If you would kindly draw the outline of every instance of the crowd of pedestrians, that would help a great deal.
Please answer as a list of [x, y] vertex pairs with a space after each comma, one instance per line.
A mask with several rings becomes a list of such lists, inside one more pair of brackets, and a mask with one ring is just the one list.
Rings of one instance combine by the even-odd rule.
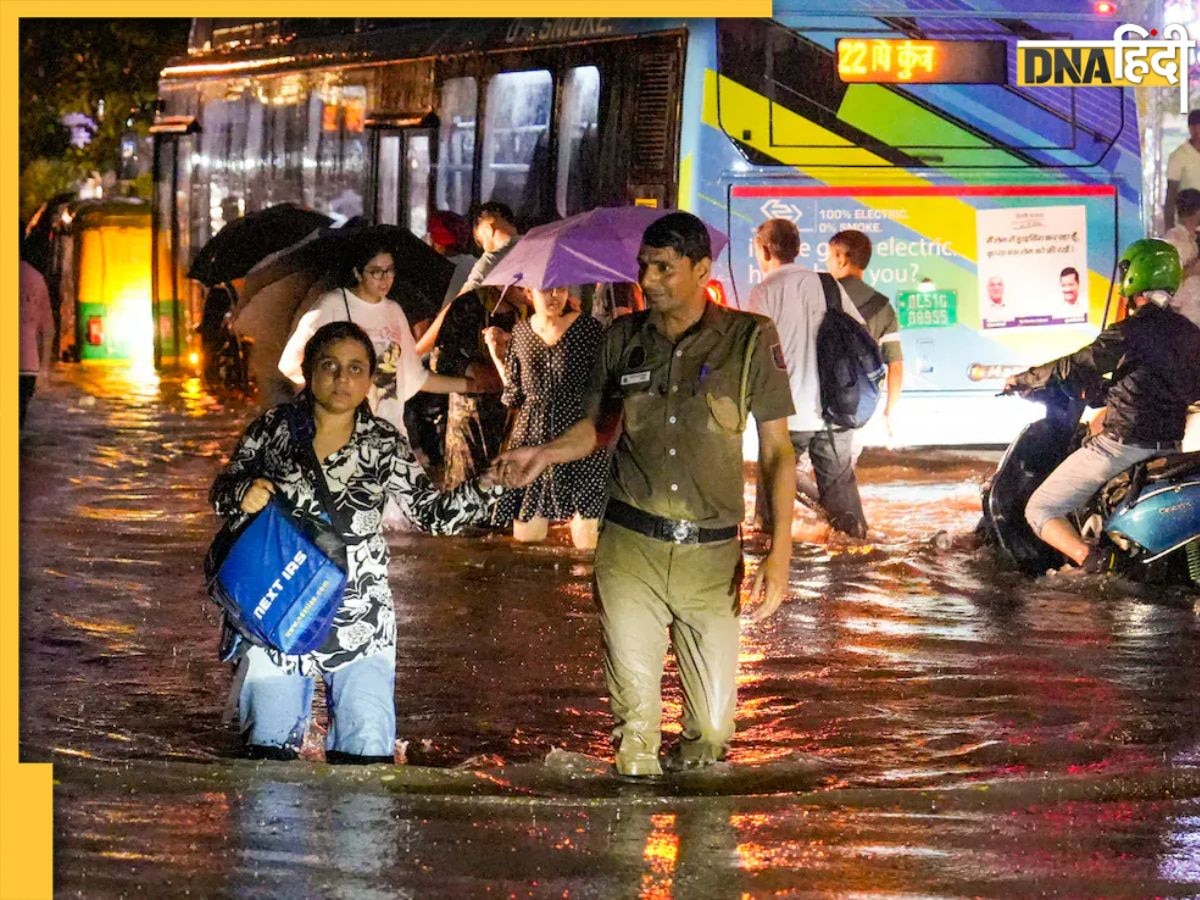
[[[823, 272], [797, 264], [801, 237], [790, 219], [768, 219], [753, 232], [753, 255], [762, 275], [741, 312], [716, 303], [708, 294], [714, 254], [707, 227], [691, 213], [664, 213], [641, 236], [638, 283], [488, 285], [488, 274], [522, 244], [512, 211], [501, 203], [487, 203], [468, 221], [448, 211], [430, 216], [427, 240], [454, 268], [444, 295], [413, 305], [395, 301], [398, 261], [387, 243], [362, 241], [347, 254], [341, 271], [315, 282], [275, 365], [297, 395], [267, 409], [249, 428], [212, 488], [211, 501], [222, 516], [252, 515], [279, 493], [296, 509], [314, 505], [319, 493], [298, 461], [311, 445], [334, 504], [355, 523], [345, 534], [353, 560], [344, 600], [323, 647], [297, 657], [255, 646], [240, 656], [235, 691], [247, 754], [290, 759], [302, 741], [316, 677], [324, 680], [332, 712], [327, 748], [330, 761], [369, 762], [387, 759], [396, 733], [393, 711], [395, 631], [384, 524], [448, 533], [468, 526], [508, 530], [518, 542], [544, 542], [555, 523], [566, 523], [574, 547], [595, 553], [595, 586], [603, 634], [617, 772], [634, 778], [721, 760], [733, 732], [739, 620], [743, 595], [755, 620], [770, 616], [786, 597], [795, 499], [806, 499], [822, 511], [832, 529], [857, 540], [870, 533], [854, 470], [861, 448], [858, 426], [834, 425], [825, 393], [822, 338], [830, 315], [845, 316], [877, 351], [880, 400], [875, 412], [890, 439], [898, 416], [904, 363], [895, 308], [864, 279], [874, 249], [866, 233], [847, 229], [830, 237]], [[1172, 257], [1176, 280], [1130, 293], [1137, 329], [1167, 320], [1156, 310], [1168, 302], [1200, 325], [1200, 189], [1174, 186], [1171, 229], [1146, 249], [1156, 278]], [[765, 534], [768, 548], [749, 593], [742, 594], [743, 432], [754, 420], [760, 457], [754, 526]], [[41, 344], [54, 327], [41, 310], [39, 286], [22, 263], [22, 413], [46, 354]], [[663, 663], [669, 645], [675, 649], [684, 697], [680, 739], [667, 755], [660, 755]], [[1055, 547], [1062, 506], [1050, 504], [1033, 529]], [[1118, 462], [1175, 445], [1183, 420], [1138, 454], [1109, 453]], [[797, 460], [808, 457], [816, 484], [797, 488]], [[1066, 556], [1084, 565], [1089, 551], [1072, 532]], [[1009, 381], [1016, 387], [1052, 371], [1058, 361]], [[1101, 432], [1130, 418], [1118, 401]], [[1200, 332], [1184, 334], [1200, 369]]]
[[[293, 472], [298, 442], [309, 435], [333, 493], [364, 530], [349, 537], [367, 547], [325, 647], [296, 658], [257, 647], [240, 658], [237, 702], [248, 755], [294, 757], [302, 739], [315, 677], [324, 679], [333, 710], [326, 755], [335, 762], [370, 762], [384, 757], [396, 725], [381, 701], [393, 684], [394, 622], [390, 593], [378, 578], [387, 556], [379, 526], [400, 516], [424, 530], [455, 530], [465, 524], [511, 530], [518, 542], [544, 541], [554, 523], [566, 523], [575, 548], [596, 551], [596, 586], [603, 630], [618, 772], [633, 778], [660, 774], [660, 683], [668, 641], [674, 645], [685, 693], [682, 734], [665, 765], [692, 767], [723, 759], [733, 727], [740, 605], [743, 433], [752, 416], [758, 427], [761, 524], [771, 543], [748, 599], [757, 619], [771, 615], [784, 598], [790, 558], [796, 451], [812, 455], [820, 500], [833, 527], [859, 538], [868, 532], [853, 472], [853, 433], [822, 423], [813, 353], [825, 303], [817, 273], [794, 264], [799, 238], [791, 221], [772, 219], [758, 229], [754, 251], [765, 276], [744, 313], [715, 304], [708, 295], [713, 253], [707, 227], [690, 213], [666, 213], [642, 235], [638, 285], [488, 286], [487, 276], [522, 240], [509, 209], [493, 202], [478, 210], [470, 230], [482, 255], [466, 266], [463, 219], [443, 212], [430, 219], [430, 240], [456, 269], [438, 313], [413, 323], [388, 295], [396, 278], [396, 260], [382, 245], [363, 244], [348, 258], [344, 277], [299, 317], [277, 367], [300, 391], [297, 399], [271, 408], [250, 427], [211, 494], [223, 515], [252, 514], [280, 490], [301, 506], [315, 496]], [[849, 231], [833, 240], [829, 265], [843, 267], [842, 305], [858, 322], [869, 322], [892, 352], [892, 387], [883, 415], [892, 417], [899, 392], [899, 347], [891, 305], [860, 282], [871, 252], [869, 238]], [[410, 405], [421, 394], [450, 394], [442, 429], [419, 430]], [[417, 458], [450, 494], [437, 494]], [[395, 463], [379, 462], [383, 443]]]

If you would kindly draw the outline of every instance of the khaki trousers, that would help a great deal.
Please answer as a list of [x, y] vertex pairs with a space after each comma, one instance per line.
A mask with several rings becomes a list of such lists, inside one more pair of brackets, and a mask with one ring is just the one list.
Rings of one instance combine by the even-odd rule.
[[690, 546], [659, 541], [605, 521], [599, 540], [595, 564], [596, 595], [601, 615], [605, 653], [605, 672], [615, 724], [612, 732], [618, 772], [629, 775], [660, 775], [658, 756], [661, 739], [661, 683], [669, 637], [675, 653], [683, 692], [682, 729], [676, 760], [682, 765], [701, 765], [722, 759], [734, 730], [742, 559], [739, 539]]

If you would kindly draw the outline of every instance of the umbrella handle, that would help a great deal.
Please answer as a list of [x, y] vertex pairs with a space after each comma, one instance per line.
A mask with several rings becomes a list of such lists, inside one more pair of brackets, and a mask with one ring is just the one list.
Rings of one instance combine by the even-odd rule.
[[503, 303], [509, 289], [516, 284], [516, 280], [515, 280], [504, 286], [501, 294], [496, 303], [487, 313], [485, 320], [485, 325], [490, 325], [490, 322], [495, 310]]

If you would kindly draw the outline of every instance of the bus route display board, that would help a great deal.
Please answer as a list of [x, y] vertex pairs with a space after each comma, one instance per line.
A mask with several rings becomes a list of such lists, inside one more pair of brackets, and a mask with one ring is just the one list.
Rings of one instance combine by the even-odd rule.
[[884, 83], [905, 84], [932, 83], [955, 84], [978, 83], [1007, 84], [1007, 51], [1004, 41], [966, 41], [854, 38], [839, 38], [836, 45], [837, 70], [839, 79], [846, 83]]

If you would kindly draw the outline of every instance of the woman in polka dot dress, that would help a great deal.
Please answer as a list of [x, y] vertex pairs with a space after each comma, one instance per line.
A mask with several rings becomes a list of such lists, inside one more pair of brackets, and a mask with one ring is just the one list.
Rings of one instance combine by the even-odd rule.
[[[532, 291], [534, 315], [514, 327], [511, 336], [499, 328], [488, 328], [483, 335], [505, 383], [502, 401], [517, 413], [507, 446], [511, 448], [541, 444], [556, 438], [583, 417], [582, 401], [590, 371], [599, 351], [603, 330], [595, 319], [567, 309], [568, 292], [565, 287]], [[496, 520], [513, 522], [513, 535], [517, 541], [540, 542], [546, 538], [549, 522], [569, 520], [573, 544], [580, 549], [594, 549], [607, 493], [609, 452], [601, 448], [579, 461], [551, 466], [529, 487], [507, 493], [497, 505]]]

